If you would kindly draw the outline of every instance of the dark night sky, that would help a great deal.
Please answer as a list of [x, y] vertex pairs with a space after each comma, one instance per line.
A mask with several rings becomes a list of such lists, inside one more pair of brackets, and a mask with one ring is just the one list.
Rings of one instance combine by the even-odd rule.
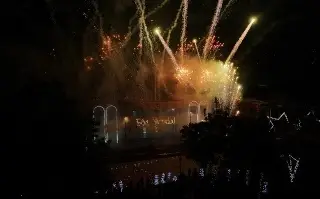
[[[311, 100], [317, 97], [318, 78], [317, 67], [319, 67], [319, 50], [318, 46], [319, 40], [319, 13], [316, 9], [318, 5], [316, 0], [301, 1], [297, 0], [239, 0], [232, 8], [230, 15], [219, 24], [217, 34], [226, 45], [222, 51], [224, 55], [228, 54], [234, 44], [247, 24], [249, 17], [254, 15], [259, 17], [259, 21], [251, 30], [234, 58], [235, 62], [239, 64], [241, 72], [241, 77], [246, 93], [253, 96], [261, 94], [261, 89], [256, 89], [258, 84], [268, 85], [271, 96], [284, 96]], [[50, 11], [44, 0], [27, 2], [15, 5], [15, 9], [6, 11], [8, 27], [13, 27], [8, 29], [6, 42], [10, 48], [11, 56], [15, 59], [26, 59], [26, 57], [13, 55], [15, 51], [12, 46], [23, 44], [28, 51], [45, 51], [51, 48], [57, 42], [50, 17]], [[57, 1], [51, 1], [55, 7], [57, 22], [67, 37], [77, 41], [81, 40], [86, 22], [83, 18], [82, 13], [89, 1]], [[207, 27], [210, 23], [211, 17], [217, 2], [209, 0], [192, 0], [190, 3], [189, 24], [188, 30], [189, 38], [196, 36], [203, 36]], [[100, 9], [104, 16], [106, 28], [110, 26], [118, 28], [120, 31], [125, 29], [128, 19], [134, 12], [134, 4], [129, 0], [108, 0], [101, 3]], [[155, 15], [153, 23], [161, 25], [171, 23], [180, 1], [171, 0], [167, 7]], [[147, 4], [153, 6], [158, 4], [161, 0], [147, 0]]]

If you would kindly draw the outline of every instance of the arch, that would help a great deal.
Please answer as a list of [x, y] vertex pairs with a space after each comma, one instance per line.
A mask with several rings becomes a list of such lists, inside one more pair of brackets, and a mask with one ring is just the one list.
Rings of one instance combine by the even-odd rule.
[[[105, 124], [108, 125], [108, 109], [110, 108], [114, 108], [116, 112], [116, 140], [118, 144], [119, 141], [119, 137], [118, 133], [119, 129], [118, 118], [118, 110], [116, 106], [112, 105], [108, 105], [106, 108], [105, 117]], [[108, 137], [108, 131], [107, 133], [107, 137]], [[105, 138], [107, 139], [109, 138]]]
[[[191, 117], [190, 108], [192, 105], [196, 105], [197, 107], [197, 111], [196, 115], [197, 119], [197, 122], [199, 122], [199, 118], [200, 108], [200, 103], [199, 103], [196, 101], [191, 101], [190, 103], [189, 101], [188, 108], [188, 117], [192, 118]], [[191, 118], [190, 121], [191, 123]]]
[[93, 109], [93, 120], [95, 120], [95, 115], [94, 114], [97, 108], [99, 108], [103, 110], [103, 126], [104, 124], [103, 129], [103, 133], [105, 136], [105, 132], [106, 118], [106, 109], [102, 106], [98, 105], [99, 106], [95, 106]]

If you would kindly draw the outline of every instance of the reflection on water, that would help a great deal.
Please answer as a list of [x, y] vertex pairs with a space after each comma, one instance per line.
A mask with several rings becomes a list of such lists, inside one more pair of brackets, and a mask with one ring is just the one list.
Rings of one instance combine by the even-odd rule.
[[181, 155], [181, 161], [179, 156], [175, 156], [173, 157], [161, 158], [135, 162], [126, 163], [111, 165], [110, 170], [116, 180], [128, 181], [132, 181], [133, 183], [137, 182], [142, 178], [148, 179], [149, 177], [154, 178], [155, 175], [161, 176], [164, 174], [168, 175], [170, 172], [170, 176], [177, 176], [180, 172], [180, 168], [183, 173], [188, 173], [188, 169], [194, 169], [194, 168], [198, 169], [197, 164], [193, 161]]
[[[175, 157], [170, 157], [141, 161], [111, 165], [110, 170], [114, 178], [114, 188], [119, 189], [124, 185], [126, 188], [130, 183], [134, 186], [143, 181], [149, 184], [158, 185], [176, 181], [179, 180], [179, 175], [181, 172], [189, 176], [199, 176], [195, 178], [202, 179], [207, 178], [208, 176], [213, 187], [215, 187], [215, 184], [220, 182], [232, 183], [236, 182], [242, 184], [242, 183], [248, 186], [252, 183], [250, 179], [252, 174], [250, 170], [233, 169], [220, 167], [217, 165], [212, 165], [205, 169], [201, 168], [193, 161], [183, 156], [173, 156]], [[268, 186], [269, 184], [263, 173], [260, 173], [259, 186], [259, 193], [268, 193]]]

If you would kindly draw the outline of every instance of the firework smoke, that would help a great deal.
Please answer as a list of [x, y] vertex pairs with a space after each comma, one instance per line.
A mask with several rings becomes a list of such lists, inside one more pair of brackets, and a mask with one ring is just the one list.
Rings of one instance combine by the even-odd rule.
[[[235, 66], [230, 62], [254, 22], [255, 21], [251, 21], [231, 52], [226, 62], [215, 60], [213, 56], [223, 46], [214, 35], [216, 27], [221, 17], [221, 9], [223, 5], [223, 0], [219, 0], [215, 11], [209, 31], [204, 44], [195, 39], [191, 41], [187, 39], [187, 34], [188, 0], [182, 0], [176, 16], [172, 24], [169, 28], [164, 39], [159, 27], [153, 31], [156, 34], [151, 34], [147, 26], [146, 19], [159, 10], [169, 1], [165, 0], [153, 10], [146, 14], [146, 7], [145, 0], [134, 0], [137, 10], [135, 16], [129, 20], [129, 31], [124, 38], [118, 35], [106, 35], [103, 31], [102, 23], [100, 26], [102, 40], [99, 54], [101, 55], [98, 60], [108, 71], [109, 76], [106, 80], [106, 85], [101, 89], [105, 90], [108, 89], [114, 92], [119, 92], [121, 97], [125, 99], [136, 100], [161, 100], [160, 92], [163, 100], [181, 99], [188, 101], [208, 102], [217, 97], [225, 110], [231, 110], [230, 114], [236, 106], [237, 101], [241, 98], [242, 89], [238, 82], [238, 75]], [[170, 45], [171, 33], [177, 27], [180, 17], [182, 17], [182, 27], [180, 40], [180, 44], [175, 52]], [[130, 40], [132, 35], [138, 30], [139, 41]], [[88, 66], [97, 58], [88, 58], [86, 66]], [[236, 0], [230, 0], [225, 8], [229, 8]], [[110, 87], [122, 89], [122, 91], [116, 91]], [[203, 56], [200, 55], [199, 48], [203, 50]], [[113, 96], [109, 92], [103, 96]], [[111, 79], [115, 79], [118, 81], [110, 83]], [[96, 14], [100, 20], [101, 15], [97, 12]], [[137, 25], [132, 25], [137, 18]], [[129, 47], [132, 42], [133, 50]], [[116, 74], [115, 78], [110, 74]], [[95, 6], [96, 10], [99, 8]]]

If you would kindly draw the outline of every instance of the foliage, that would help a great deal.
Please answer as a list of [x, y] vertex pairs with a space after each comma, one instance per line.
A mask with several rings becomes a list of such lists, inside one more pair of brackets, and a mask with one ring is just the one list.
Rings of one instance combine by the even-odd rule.
[[273, 134], [269, 132], [270, 127], [267, 118], [253, 118], [216, 116], [208, 121], [196, 124], [191, 124], [188, 126], [184, 126], [181, 133], [184, 148], [189, 156], [191, 158], [198, 162], [202, 165], [206, 165], [211, 162], [217, 162], [214, 154], [223, 154], [225, 161], [223, 162], [225, 166], [239, 168], [250, 168], [254, 167], [260, 170], [265, 170], [267, 165], [275, 159], [279, 159], [280, 155], [276, 148], [275, 141]]

